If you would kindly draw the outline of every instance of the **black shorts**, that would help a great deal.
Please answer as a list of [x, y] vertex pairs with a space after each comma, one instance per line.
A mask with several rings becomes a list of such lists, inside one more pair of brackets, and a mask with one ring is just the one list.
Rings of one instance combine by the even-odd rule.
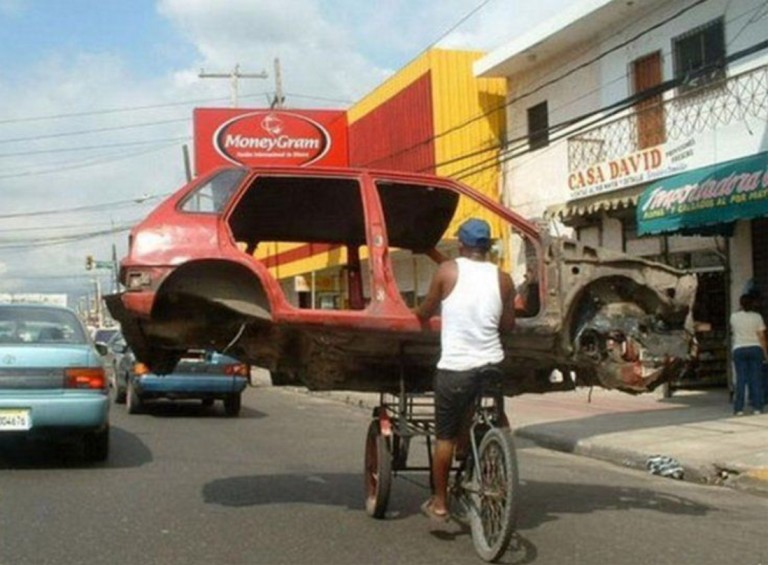
[[454, 371], [438, 369], [434, 378], [435, 410], [435, 416], [436, 438], [442, 440], [453, 440], [457, 438], [463, 421], [481, 388], [480, 373], [485, 367], [464, 371]]

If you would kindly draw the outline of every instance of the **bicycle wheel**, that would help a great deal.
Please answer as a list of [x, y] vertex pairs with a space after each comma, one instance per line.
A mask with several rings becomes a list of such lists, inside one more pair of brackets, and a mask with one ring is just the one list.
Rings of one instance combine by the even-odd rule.
[[486, 433], [479, 447], [479, 476], [473, 478], [476, 489], [472, 489], [471, 500], [469, 507], [469, 519], [473, 542], [477, 553], [483, 559], [489, 562], [494, 562], [506, 552], [516, 527], [517, 501], [519, 481], [516, 456], [510, 429], [493, 428]]
[[388, 439], [383, 434], [382, 436], [378, 420], [373, 420], [369, 426], [366, 439], [364, 472], [365, 490], [366, 499], [365, 504], [367, 514], [378, 519], [384, 518], [389, 500], [392, 476], [392, 454]]

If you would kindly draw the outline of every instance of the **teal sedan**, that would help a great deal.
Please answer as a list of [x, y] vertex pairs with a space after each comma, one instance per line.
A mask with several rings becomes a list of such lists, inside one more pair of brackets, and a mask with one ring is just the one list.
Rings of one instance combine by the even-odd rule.
[[21, 436], [32, 439], [75, 440], [81, 441], [85, 458], [91, 461], [105, 461], [109, 452], [109, 413], [108, 386], [101, 354], [88, 335], [84, 326], [75, 313], [67, 308], [43, 305], [1, 304], [0, 309], [0, 437]]

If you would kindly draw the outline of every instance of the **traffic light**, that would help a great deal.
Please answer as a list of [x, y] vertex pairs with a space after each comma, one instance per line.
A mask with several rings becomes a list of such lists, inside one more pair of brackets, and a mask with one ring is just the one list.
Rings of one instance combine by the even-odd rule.
[[93, 269], [95, 264], [94, 257], [91, 255], [87, 255], [86, 258], [86, 270], [91, 270]]

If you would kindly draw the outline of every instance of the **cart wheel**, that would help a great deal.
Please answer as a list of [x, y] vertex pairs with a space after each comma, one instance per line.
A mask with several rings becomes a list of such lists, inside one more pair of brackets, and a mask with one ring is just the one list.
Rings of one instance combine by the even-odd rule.
[[364, 475], [366, 500], [365, 504], [368, 515], [378, 519], [384, 518], [388, 506], [392, 476], [392, 455], [388, 439], [380, 433], [379, 421], [373, 420], [368, 429], [365, 448], [365, 462]]
[[393, 456], [392, 469], [398, 471], [406, 468], [409, 451], [410, 441], [410, 437], [404, 437], [394, 433], [392, 440], [393, 449], [392, 450]]
[[473, 541], [476, 551], [481, 558], [489, 562], [494, 562], [504, 554], [508, 547], [516, 527], [517, 502], [519, 483], [516, 455], [510, 429], [494, 428], [487, 432], [479, 447], [479, 468], [480, 476], [476, 477], [477, 492], [471, 495], [471, 503], [469, 507], [469, 519]]

